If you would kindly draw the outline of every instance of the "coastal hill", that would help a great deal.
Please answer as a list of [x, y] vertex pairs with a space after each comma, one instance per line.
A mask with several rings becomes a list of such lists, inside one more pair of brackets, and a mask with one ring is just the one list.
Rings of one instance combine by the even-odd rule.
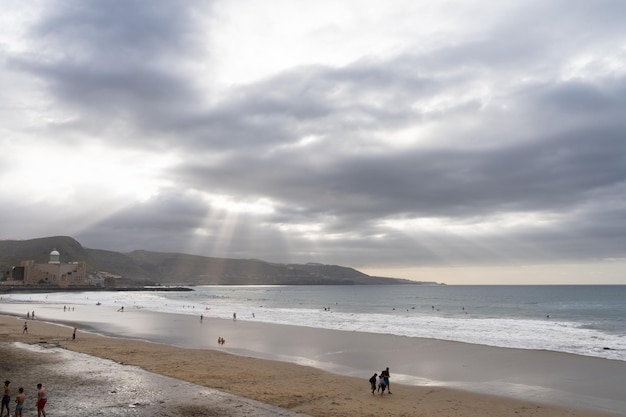
[[73, 238], [65, 236], [59, 236], [25, 240], [0, 240], [0, 272], [6, 272], [24, 260], [33, 259], [38, 263], [48, 262], [50, 250], [55, 249], [61, 253], [61, 262], [86, 261], [88, 272], [104, 271], [111, 274], [121, 276], [120, 284], [131, 285], [259, 285], [333, 285], [376, 284], [437, 284], [433, 282], [419, 282], [401, 279], [370, 276], [350, 267], [314, 263], [300, 264], [272, 263], [255, 259], [236, 259], [207, 257], [177, 253], [164, 253], [139, 250], [126, 253], [86, 248]]

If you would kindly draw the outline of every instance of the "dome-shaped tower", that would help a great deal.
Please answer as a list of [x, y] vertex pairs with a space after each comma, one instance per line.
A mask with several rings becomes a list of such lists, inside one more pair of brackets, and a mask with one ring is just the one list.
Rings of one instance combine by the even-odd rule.
[[55, 249], [53, 249], [53, 250], [50, 254], [49, 264], [60, 264], [60, 253]]

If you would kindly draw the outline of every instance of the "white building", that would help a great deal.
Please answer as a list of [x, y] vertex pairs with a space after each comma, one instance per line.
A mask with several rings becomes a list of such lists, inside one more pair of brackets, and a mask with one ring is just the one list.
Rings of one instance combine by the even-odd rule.
[[82, 261], [63, 263], [60, 262], [60, 253], [54, 249], [50, 254], [50, 258], [47, 264], [36, 264], [34, 260], [22, 261], [21, 265], [23, 268], [23, 285], [50, 285], [62, 287], [81, 286], [87, 284], [87, 273], [86, 262]]

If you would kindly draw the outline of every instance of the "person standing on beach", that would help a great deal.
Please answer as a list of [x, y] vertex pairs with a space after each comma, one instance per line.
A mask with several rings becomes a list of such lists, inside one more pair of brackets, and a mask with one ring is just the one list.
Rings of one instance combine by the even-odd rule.
[[389, 380], [390, 376], [389, 367], [388, 367], [380, 373], [383, 378], [389, 394], [393, 394], [390, 391], [390, 382]]
[[11, 393], [9, 385], [10, 385], [10, 381], [6, 380], [8, 381], [5, 381], [4, 390], [0, 410], [0, 417], [2, 417], [4, 413], [5, 408], [7, 412], [7, 417], [11, 416], [10, 415], [9, 402], [10, 404], [10, 395]]
[[23, 328], [23, 334], [26, 333], [28, 333], [28, 327], [27, 322], [25, 322]]
[[46, 416], [45, 411], [44, 409], [47, 402], [47, 394], [45, 389], [40, 382], [38, 385], [37, 383], [37, 407], [38, 417], [42, 417], [41, 416], [45, 417]]
[[377, 373], [373, 373], [375, 374], [369, 379], [369, 381], [371, 385], [372, 395], [375, 395], [375, 393], [377, 386]]
[[16, 417], [22, 417], [22, 411], [24, 406], [25, 398], [24, 389], [21, 387], [19, 387], [18, 392], [19, 392], [15, 399], [16, 405], [16, 409], [15, 413]]
[[77, 331], [76, 327], [74, 327], [72, 337], [73, 342], [76, 338], [76, 329]]

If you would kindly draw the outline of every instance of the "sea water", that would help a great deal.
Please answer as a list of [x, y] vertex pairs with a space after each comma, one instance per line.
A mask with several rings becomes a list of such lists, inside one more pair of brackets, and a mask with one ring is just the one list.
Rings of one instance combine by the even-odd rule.
[[99, 292], [19, 293], [4, 295], [3, 302], [21, 302], [64, 304], [90, 304], [143, 309], [160, 312], [232, 319], [235, 314], [238, 320], [251, 320], [270, 323], [438, 339], [512, 348], [547, 350], [626, 361], [626, 286], [442, 286], [420, 285], [374, 285], [370, 286], [199, 286], [188, 292]]

